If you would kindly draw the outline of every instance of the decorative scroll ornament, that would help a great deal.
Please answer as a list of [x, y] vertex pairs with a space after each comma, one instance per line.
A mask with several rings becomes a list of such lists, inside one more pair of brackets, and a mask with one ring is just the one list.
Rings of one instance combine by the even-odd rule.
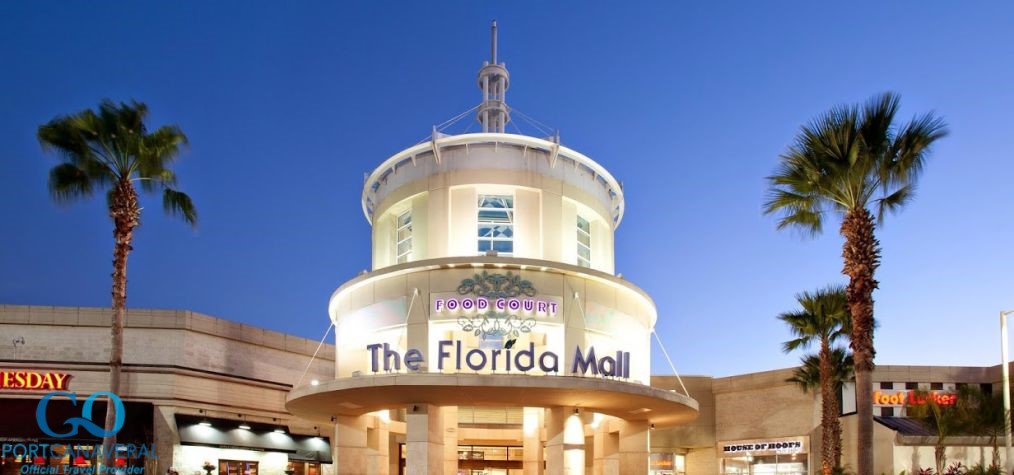
[[[535, 325], [535, 319], [530, 317], [524, 318], [504, 310], [499, 312], [492, 304], [490, 310], [474, 317], [461, 316], [457, 320], [463, 331], [470, 332], [486, 341], [508, 339], [504, 344], [505, 349], [511, 348], [521, 333], [529, 333]], [[538, 294], [532, 283], [508, 271], [506, 274], [490, 274], [485, 270], [480, 274], [476, 274], [471, 278], [464, 279], [456, 290], [461, 296], [470, 294], [489, 300], [516, 298], [522, 296], [532, 297]]]

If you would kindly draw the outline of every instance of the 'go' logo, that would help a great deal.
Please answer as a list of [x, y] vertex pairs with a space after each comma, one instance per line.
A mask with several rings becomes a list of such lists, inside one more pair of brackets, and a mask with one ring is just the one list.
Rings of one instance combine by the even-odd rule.
[[[73, 405], [77, 406], [76, 393], [70, 392], [57, 392], [49, 392], [41, 399], [36, 411], [36, 418], [40, 429], [46, 434], [52, 437], [59, 438], [71, 437], [77, 435], [79, 428], [83, 427], [86, 431], [97, 437], [108, 437], [116, 434], [122, 429], [125, 417], [125, 408], [121, 399], [113, 393], [105, 391], [94, 393], [85, 400], [82, 409], [82, 417], [73, 417], [64, 421], [63, 425], [71, 426], [71, 429], [64, 433], [56, 433], [50, 428], [46, 419], [46, 411], [49, 400], [55, 396], [62, 395], [67, 396]], [[95, 400], [104, 395], [108, 397], [109, 401], [115, 405], [115, 418], [114, 425], [111, 431], [107, 431], [92, 421], [92, 410]]]

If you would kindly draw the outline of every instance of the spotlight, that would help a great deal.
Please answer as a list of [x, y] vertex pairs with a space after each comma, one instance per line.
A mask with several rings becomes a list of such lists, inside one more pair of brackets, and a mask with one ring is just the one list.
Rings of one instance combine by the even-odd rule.
[[199, 422], [199, 425], [207, 427], [211, 427], [212, 425], [212, 423], [206, 419], [204, 419]]
[[240, 429], [245, 430], [251, 430], [251, 426], [250, 426], [246, 424], [241, 424], [237, 427]]
[[313, 386], [317, 386], [320, 384], [319, 380], [315, 379], [314, 379], [309, 383]]
[[274, 433], [283, 434], [287, 433], [286, 432], [284, 429], [279, 427], [274, 430]]

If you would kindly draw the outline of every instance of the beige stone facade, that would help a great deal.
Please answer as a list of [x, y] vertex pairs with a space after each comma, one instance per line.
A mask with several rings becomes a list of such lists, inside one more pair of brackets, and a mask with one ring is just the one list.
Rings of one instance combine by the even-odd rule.
[[[152, 421], [126, 420], [126, 424], [142, 424], [152, 428], [151, 440], [159, 460], [147, 460], [148, 473], [164, 474], [172, 466], [182, 475], [198, 473], [204, 461], [230, 457], [261, 460], [264, 473], [282, 474], [288, 464], [287, 454], [233, 449], [231, 454], [214, 448], [181, 445], [175, 420], [176, 415], [192, 415], [251, 424], [263, 424], [286, 427], [292, 436], [330, 434], [329, 420], [322, 423], [294, 417], [283, 409], [286, 396], [306, 370], [305, 380], [332, 378], [334, 369], [334, 347], [325, 344], [310, 363], [318, 342], [186, 311], [150, 310], [129, 310], [126, 318], [122, 399], [126, 402], [151, 404]], [[23, 339], [24, 345], [0, 345], [0, 370], [50, 371], [71, 374], [68, 390], [84, 395], [109, 389], [108, 367], [111, 311], [99, 308], [53, 307], [0, 305], [0, 335]], [[0, 390], [0, 403], [40, 399], [45, 391]], [[19, 438], [17, 427], [4, 427], [3, 437]], [[321, 470], [328, 472], [331, 466], [324, 465]]]
[[[259, 475], [281, 475], [295, 457], [282, 449], [219, 447], [180, 440], [179, 416], [193, 416], [234, 423], [285, 426], [293, 437], [323, 435], [330, 443], [332, 464], [320, 464], [319, 473], [407, 473], [407, 457], [425, 459], [427, 473], [458, 473], [462, 454], [475, 447], [514, 447], [521, 466], [516, 473], [537, 474], [560, 472], [566, 459], [590, 474], [625, 473], [671, 473], [696, 474], [743, 473], [735, 470], [774, 456], [753, 455], [749, 464], [744, 453], [728, 453], [725, 448], [763, 443], [786, 445], [778, 459], [784, 473], [814, 473], [819, 463], [819, 401], [787, 381], [793, 370], [786, 369], [726, 377], [688, 376], [682, 380], [697, 405], [696, 417], [667, 428], [652, 428], [650, 423], [606, 416], [576, 405], [549, 407], [511, 407], [503, 402], [472, 406], [435, 399], [432, 404], [402, 404], [392, 411], [334, 418], [301, 418], [286, 410], [286, 399], [295, 387], [306, 387], [311, 380], [334, 381], [334, 346], [317, 342], [186, 311], [130, 310], [125, 335], [125, 402], [151, 404], [151, 442], [159, 458], [147, 462], [148, 473], [164, 474], [171, 465], [184, 475], [196, 475], [205, 461], [233, 460], [258, 463]], [[108, 388], [109, 309], [3, 305], [0, 309], [0, 334], [24, 338], [24, 345], [0, 347], [0, 370], [60, 371], [71, 375], [68, 390], [86, 395]], [[999, 389], [1000, 367], [879, 366], [875, 374], [875, 388], [910, 386], [951, 390], [961, 383]], [[932, 438], [907, 435], [877, 423], [875, 453], [878, 474], [933, 466]], [[949, 459], [968, 465], [991, 461], [992, 451], [988, 439], [957, 437], [947, 451]], [[846, 466], [855, 466], [854, 415], [844, 416]], [[42, 392], [1, 390], [0, 402], [38, 401]], [[662, 391], [682, 388], [675, 376], [651, 376], [651, 387]], [[3, 425], [3, 440], [15, 440], [20, 435], [16, 428]], [[563, 387], [574, 379], [557, 377]]]

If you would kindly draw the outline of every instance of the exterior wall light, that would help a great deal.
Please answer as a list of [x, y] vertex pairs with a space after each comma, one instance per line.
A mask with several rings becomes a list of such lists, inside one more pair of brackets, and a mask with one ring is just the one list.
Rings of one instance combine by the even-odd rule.
[[249, 425], [245, 424], [241, 424], [237, 427], [240, 429], [245, 430], [251, 430], [251, 428]]

